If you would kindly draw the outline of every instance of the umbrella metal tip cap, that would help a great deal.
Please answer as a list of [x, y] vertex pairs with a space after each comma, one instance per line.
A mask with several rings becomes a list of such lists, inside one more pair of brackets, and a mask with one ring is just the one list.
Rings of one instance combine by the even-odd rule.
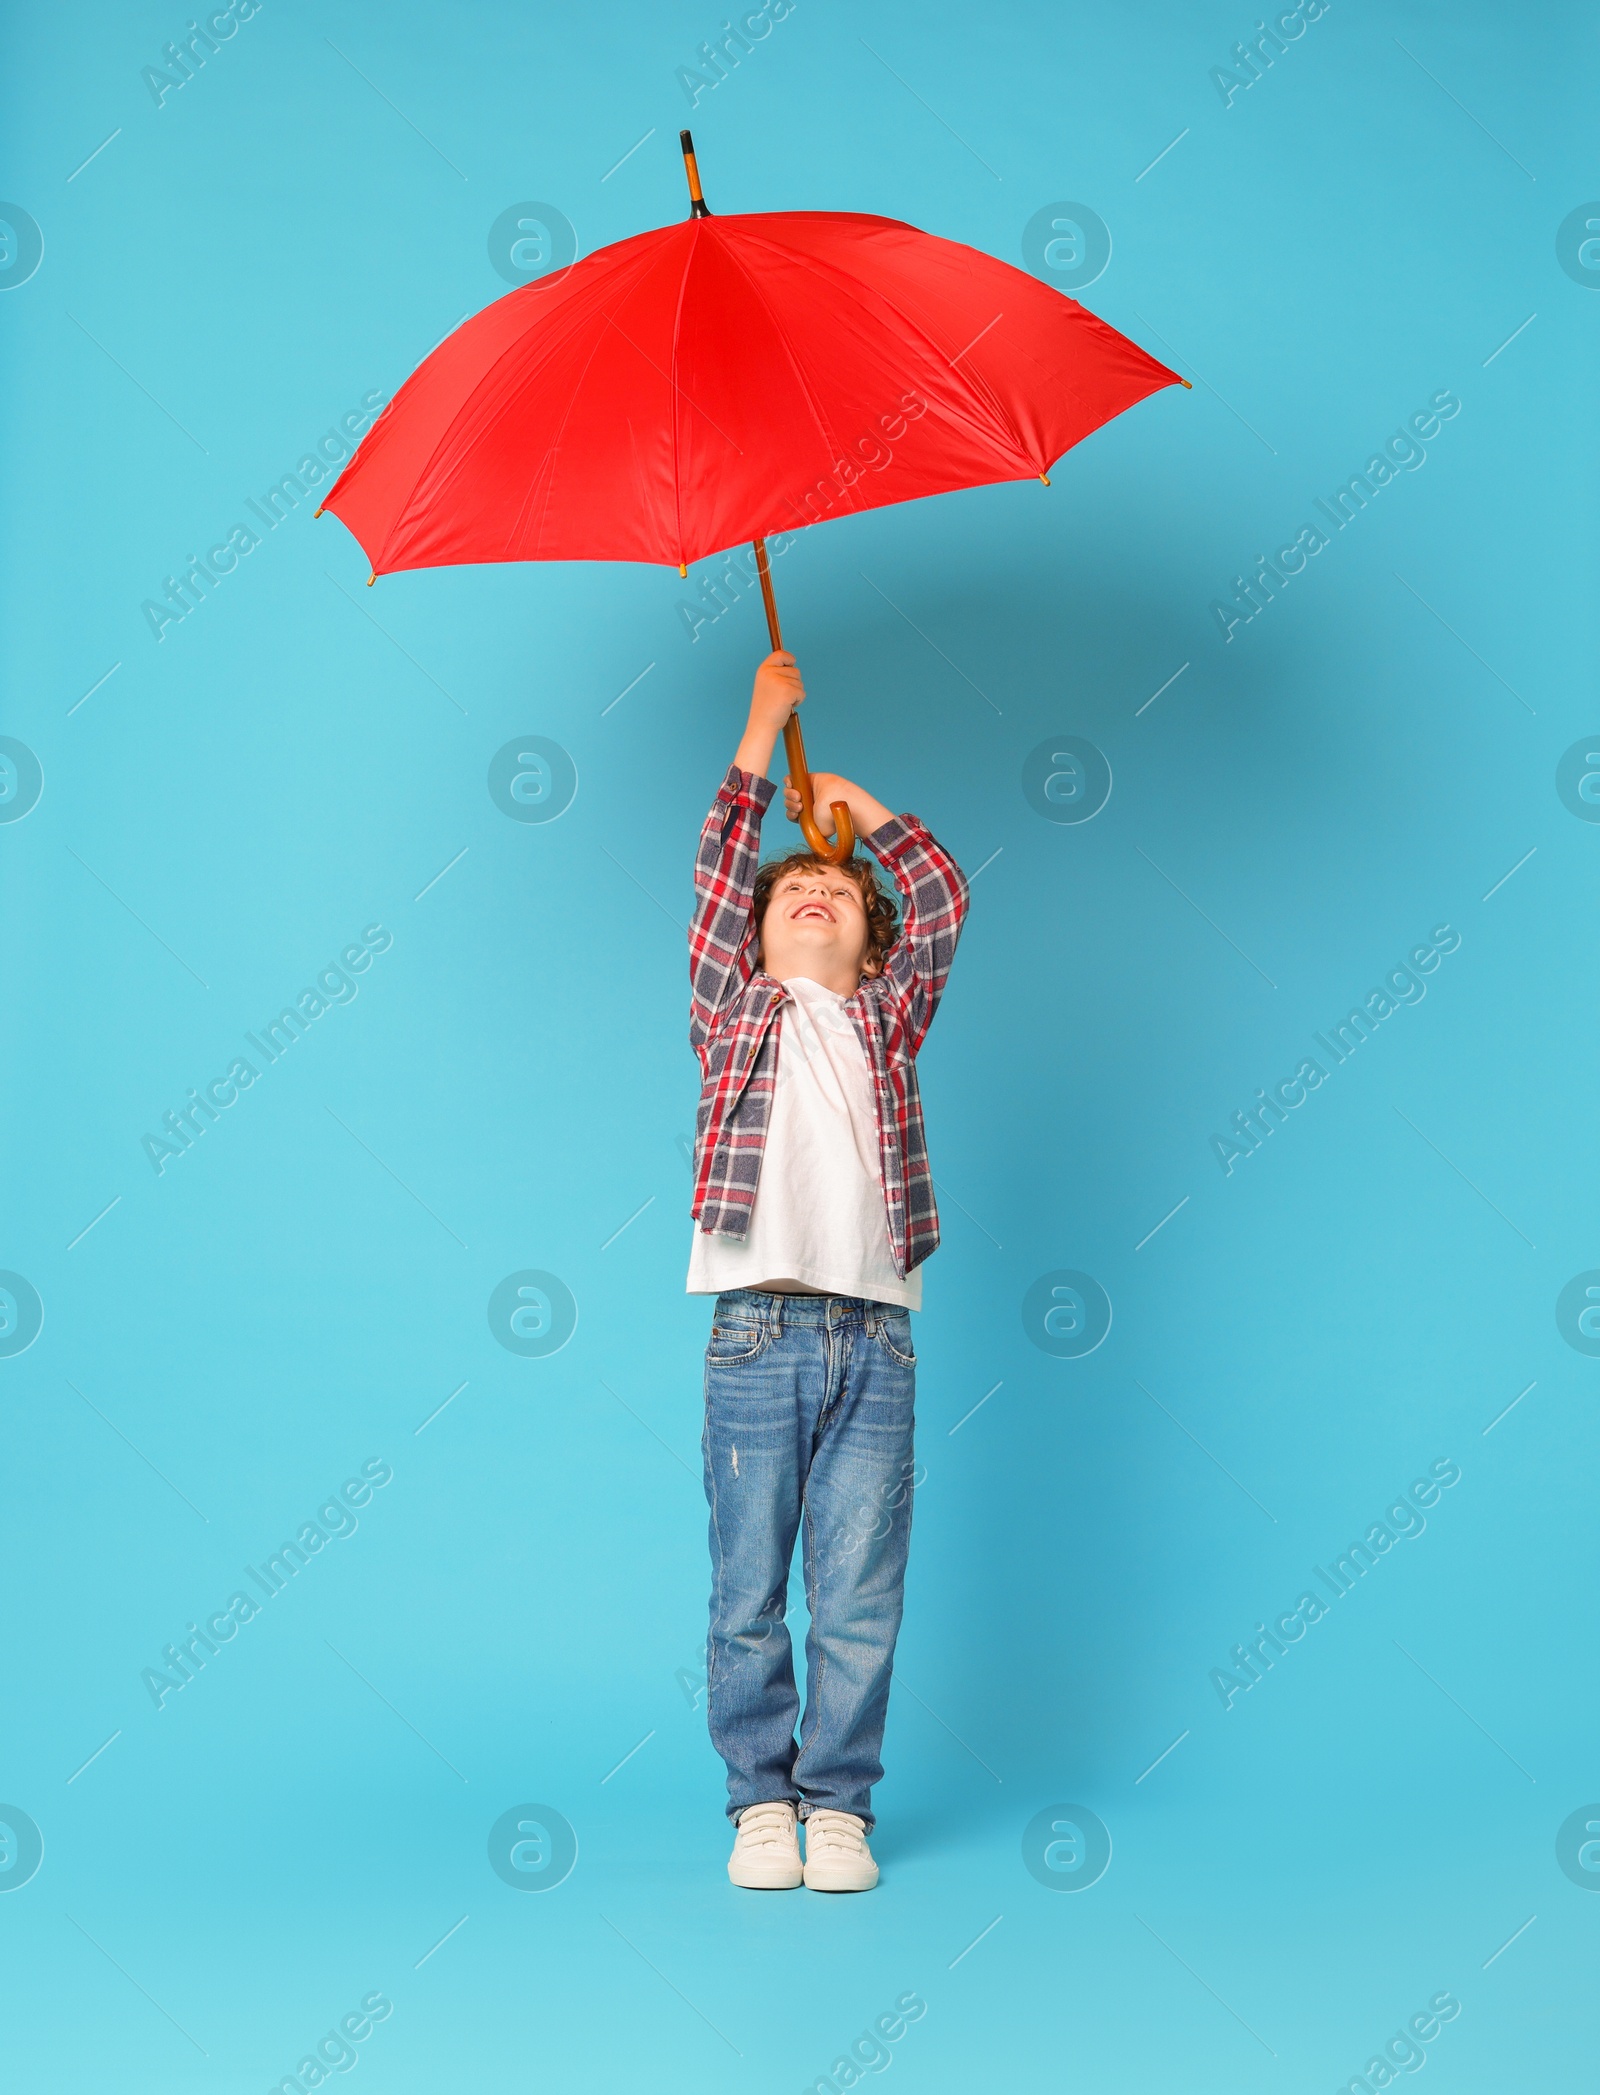
[[370, 587], [374, 585], [376, 579], [375, 572], [367, 578], [366, 586]]

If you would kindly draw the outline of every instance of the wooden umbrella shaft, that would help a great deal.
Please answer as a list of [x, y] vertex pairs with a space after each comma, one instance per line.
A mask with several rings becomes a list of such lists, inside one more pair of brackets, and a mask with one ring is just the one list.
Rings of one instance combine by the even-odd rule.
[[[855, 835], [848, 807], [840, 801], [831, 804], [835, 822], [835, 839], [830, 843], [815, 819], [812, 789], [802, 733], [797, 716], [792, 712], [783, 732], [790, 780], [800, 800], [798, 822], [810, 851], [832, 863], [841, 863], [854, 853]], [[753, 546], [772, 648], [779, 651], [783, 645], [764, 538], [755, 539]], [[691, 131], [682, 128], [679, 135], [691, 201], [691, 217], [710, 217], [710, 211], [702, 192]]]
[[[847, 803], [831, 802], [836, 838], [831, 843], [815, 820], [811, 781], [802, 731], [797, 713], [792, 712], [783, 730], [789, 777], [800, 801], [799, 824], [810, 850], [834, 863], [841, 863], [853, 855], [856, 836]], [[764, 538], [755, 539], [753, 547], [772, 649], [781, 650], [783, 643]]]
[[691, 132], [684, 128], [680, 133], [680, 141], [690, 193], [692, 217], [706, 217], [712, 215], [702, 193]]

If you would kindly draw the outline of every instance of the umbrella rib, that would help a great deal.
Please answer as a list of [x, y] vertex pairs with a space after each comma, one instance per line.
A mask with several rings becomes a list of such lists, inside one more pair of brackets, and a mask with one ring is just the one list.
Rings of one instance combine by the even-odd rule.
[[[474, 378], [469, 389], [446, 419], [432, 448], [414, 475], [403, 502], [396, 505], [395, 513], [374, 567], [388, 552], [405, 527], [417, 519], [417, 504], [419, 492], [429, 480], [441, 458], [445, 456], [463, 417], [472, 411], [483, 387], [494, 378], [503, 364], [525, 346], [527, 338], [525, 332], [514, 338], [489, 365]], [[437, 349], [404, 382], [408, 387], [432, 358]], [[475, 322], [494, 310], [500, 301], [494, 301], [472, 318]], [[398, 403], [405, 387], [395, 396]]]
[[553, 492], [554, 473], [564, 434], [577, 404], [577, 400], [600, 346], [597, 339], [573, 388], [554, 440], [547, 450], [539, 472], [532, 476], [512, 534], [513, 545], [520, 539], [521, 533], [540, 478], [544, 480], [543, 499], [539, 522], [535, 532], [535, 544], [542, 542], [543, 527]]
[[[608, 310], [601, 315], [607, 327], [618, 333], [631, 348], [662, 377], [666, 378], [674, 393], [674, 484], [675, 504], [677, 500], [677, 472], [676, 463], [677, 441], [677, 407], [676, 394], [683, 390], [684, 396], [697, 411], [703, 414], [708, 421], [713, 420], [679, 385], [673, 372], [664, 371], [620, 324], [614, 317], [614, 310]], [[558, 446], [576, 403], [577, 395], [599, 350], [600, 345], [597, 341], [573, 392], [573, 398], [563, 419], [560, 432], [557, 438]], [[717, 428], [735, 450], [740, 450], [739, 446], [713, 421], [712, 426]], [[551, 490], [547, 485], [545, 507], [548, 508]], [[677, 323], [675, 317], [674, 330], [674, 363], [676, 341]], [[694, 243], [690, 242], [689, 260], [692, 261]], [[680, 310], [684, 286], [680, 283]], [[686, 284], [688, 271], [688, 262], [686, 262], [684, 278]], [[637, 458], [637, 447], [635, 442], [635, 455]], [[630, 422], [630, 437], [632, 434], [632, 427]], [[630, 290], [638, 288], [636, 284]], [[681, 526], [679, 534], [681, 544]]]
[[[597, 338], [574, 386], [554, 442], [545, 456], [550, 463], [550, 471], [545, 480], [544, 499], [537, 535], [537, 540], [542, 541], [544, 522], [553, 494], [554, 461], [577, 403], [578, 397], [601, 347]], [[638, 351], [638, 346], [614, 320], [609, 311], [601, 315], [608, 327], [612, 327]], [[519, 533], [534, 492], [534, 484], [530, 483], [529, 491], [518, 519], [517, 529]], [[629, 287], [629, 293], [637, 288], [636, 284]]]
[[[557, 457], [584, 383], [601, 346], [597, 338], [573, 387], [554, 440], [541, 463], [541, 469], [548, 465], [548, 471], [543, 472], [544, 486], [540, 518], [535, 534], [536, 545], [542, 542], [544, 524], [553, 494], [553, 486]], [[519, 538], [540, 477], [536, 475], [531, 478], [513, 533], [513, 541]]]
[[[738, 256], [729, 250], [725, 250], [728, 259], [748, 285], [753, 296], [766, 315], [784, 351], [814, 421], [831, 454], [837, 459], [839, 452], [838, 442], [778, 316], [771, 308], [757, 279], [752, 276]], [[852, 486], [846, 493], [854, 494]]]
[[684, 558], [680, 448], [679, 390], [677, 378], [678, 347], [683, 309], [690, 274], [699, 242], [692, 236], [687, 245], [674, 313], [670, 355], [671, 368], [668, 374], [672, 405], [672, 480], [674, 503], [674, 520], [680, 566], [686, 565]]
[[[959, 375], [969, 394], [987, 408], [994, 424], [1032, 471], [1040, 471], [1040, 466], [1028, 451], [1016, 426], [993, 390], [978, 371], [970, 368]], [[896, 318], [934, 353], [941, 357], [951, 371], [1004, 314], [997, 314], [980, 335], [951, 357], [927, 332], [922, 323], [906, 312], [884, 291], [873, 285], [872, 292]], [[834, 269], [834, 273], [860, 293], [856, 280], [845, 271]], [[814, 268], [821, 274], [828, 274], [827, 266], [805, 257], [806, 265]]]
[[[470, 389], [446, 419], [434, 444], [414, 474], [402, 502], [397, 503], [382, 545], [372, 560], [376, 571], [408, 523], [414, 520], [418, 492], [428, 480], [441, 456], [445, 453], [462, 416], [470, 409], [481, 386], [519, 346], [520, 337], [511, 342], [486, 370], [475, 378]], [[391, 405], [398, 405], [406, 391], [442, 346], [442, 342], [406, 379]], [[494, 301], [464, 324], [467, 330], [492, 311], [500, 301]], [[360, 456], [359, 452], [341, 477], [341, 482], [353, 473]], [[446, 340], [457, 340], [461, 331], [457, 331]]]
[[[905, 311], [883, 288], [863, 282], [846, 270], [786, 246], [759, 232], [748, 235], [808, 272], [843, 285], [859, 304], [869, 307], [874, 297], [912, 334], [951, 369], [976, 345], [971, 341], [954, 357], [948, 356], [917, 319]], [[962, 373], [964, 391], [952, 405], [958, 413], [964, 404], [987, 407], [993, 420], [986, 429], [981, 418], [969, 412], [963, 419], [987, 435], [998, 432], [1026, 463], [1030, 473], [1040, 471], [1055, 461], [1046, 457], [1043, 468], [1027, 449], [1016, 426], [988, 382], [975, 370]], [[971, 262], [994, 259], [954, 241], [940, 243], [958, 254], [969, 276], [976, 275]], [[1068, 300], [1092, 330], [1113, 336], [1118, 332], [1078, 301]], [[1058, 373], [1056, 381], [1082, 408], [1083, 395], [1067, 376]], [[1167, 370], [1136, 343], [1131, 345], [1157, 370]], [[1072, 443], [1081, 442], [1094, 429], [1085, 429]]]
[[[993, 421], [1032, 472], [1044, 469], [1028, 451], [1013, 420], [980, 372], [972, 367], [960, 373], [961, 381], [971, 395], [986, 407]], [[1004, 315], [998, 313], [980, 335], [953, 356], [949, 355], [925, 333], [920, 324], [907, 314], [886, 294], [879, 292], [885, 304], [902, 324], [929, 342], [954, 374], [957, 364]]]
[[[523, 328], [474, 379], [469, 390], [450, 414], [426, 459], [416, 472], [403, 502], [397, 506], [396, 513], [374, 566], [386, 555], [404, 526], [415, 519], [415, 506], [419, 491], [428, 481], [438, 462], [447, 451], [464, 417], [471, 412], [485, 387], [493, 381], [504, 365], [527, 349], [530, 338]], [[510, 295], [527, 302], [545, 292], [546, 284], [536, 283], [524, 286]], [[467, 329], [505, 302], [498, 300], [485, 307], [466, 324]], [[554, 298], [563, 279], [547, 280], [550, 294]], [[408, 386], [417, 375], [414, 371], [405, 382]], [[353, 460], [342, 478], [346, 477], [355, 464]], [[430, 359], [416, 368], [422, 370]], [[570, 271], [562, 274], [569, 279]]]
[[[1026, 450], [1019, 433], [984, 380], [974, 371], [961, 373], [961, 383], [990, 411], [991, 425], [986, 434], [999, 433], [1034, 473], [1043, 469]], [[819, 262], [816, 258], [768, 239], [763, 242], [805, 271], [845, 288], [859, 304], [869, 305], [868, 288], [846, 270]], [[955, 362], [919, 321], [908, 314], [880, 287], [870, 286], [870, 298], [876, 298], [911, 333], [954, 372]], [[758, 232], [752, 238], [764, 240]]]
[[[608, 314], [606, 320], [653, 369], [666, 379], [676, 394], [681, 394], [691, 407], [707, 421], [741, 457], [745, 455], [743, 449], [680, 383], [672, 371], [665, 370]], [[676, 361], [676, 338], [677, 326], [675, 318], [673, 356]]]
[[[546, 457], [553, 459], [556, 450], [558, 450], [566, 428], [576, 404], [578, 394], [599, 351], [600, 344], [597, 340], [575, 386], [554, 445]], [[676, 385], [670, 373], [661, 373], [660, 368], [620, 325], [615, 319], [612, 311], [606, 311], [601, 315], [607, 327], [614, 329], [635, 351], [661, 375], [667, 377], [669, 384]], [[552, 470], [546, 482], [544, 504], [540, 522], [539, 535], [542, 540], [544, 516], [547, 512], [553, 492], [553, 465]], [[674, 448], [676, 454], [676, 401], [674, 401]], [[638, 287], [636, 282], [624, 296], [630, 295]], [[530, 486], [528, 501], [532, 499], [533, 488]], [[637, 446], [635, 441], [634, 448], [637, 461]], [[523, 512], [525, 516], [527, 506], [525, 502]], [[630, 438], [632, 435], [632, 427], [630, 419]], [[674, 479], [676, 484], [676, 466], [674, 472]], [[641, 274], [648, 275], [648, 269]], [[519, 530], [521, 522], [519, 515]]]

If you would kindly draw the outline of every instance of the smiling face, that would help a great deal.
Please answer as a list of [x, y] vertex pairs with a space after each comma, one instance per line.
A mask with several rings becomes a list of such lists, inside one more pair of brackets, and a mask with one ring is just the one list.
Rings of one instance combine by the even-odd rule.
[[852, 995], [864, 975], [877, 974], [881, 963], [874, 948], [874, 928], [861, 878], [872, 878], [866, 867], [832, 866], [811, 860], [782, 863], [758, 893], [758, 927], [761, 963], [766, 973], [781, 982], [799, 974], [843, 995]]

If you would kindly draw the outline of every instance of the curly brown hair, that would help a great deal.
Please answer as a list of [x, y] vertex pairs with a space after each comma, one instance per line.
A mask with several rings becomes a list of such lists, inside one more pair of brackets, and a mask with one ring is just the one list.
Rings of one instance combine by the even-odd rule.
[[855, 881], [861, 892], [867, 923], [868, 940], [863, 960], [863, 973], [878, 974], [898, 935], [899, 925], [896, 904], [878, 881], [876, 865], [858, 854], [838, 865], [806, 849], [763, 864], [757, 872], [753, 892], [752, 912], [757, 936], [758, 954], [763, 920], [778, 880], [792, 872], [812, 868], [840, 871]]

